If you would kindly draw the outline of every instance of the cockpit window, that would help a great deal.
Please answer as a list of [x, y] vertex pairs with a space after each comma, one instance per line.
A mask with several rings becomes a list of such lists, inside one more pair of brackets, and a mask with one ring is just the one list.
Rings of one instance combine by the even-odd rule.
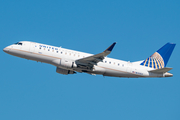
[[13, 44], [15, 45], [22, 45], [22, 43], [18, 42], [16, 43]]
[[18, 43], [18, 45], [22, 45], [22, 43]]

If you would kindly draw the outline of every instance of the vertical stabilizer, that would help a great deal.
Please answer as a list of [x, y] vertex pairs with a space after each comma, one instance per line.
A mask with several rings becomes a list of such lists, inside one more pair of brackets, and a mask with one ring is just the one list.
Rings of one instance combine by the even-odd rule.
[[176, 44], [170, 43], [165, 44], [163, 47], [162, 47], [156, 52], [148, 58], [141, 63], [140, 65], [147, 66], [145, 67], [150, 67], [156, 69], [158, 69], [166, 67], [167, 64], [169, 59]]

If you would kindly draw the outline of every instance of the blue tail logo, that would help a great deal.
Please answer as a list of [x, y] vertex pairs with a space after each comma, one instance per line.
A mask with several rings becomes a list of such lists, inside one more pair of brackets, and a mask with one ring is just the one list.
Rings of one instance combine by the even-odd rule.
[[169, 59], [176, 44], [168, 43], [166, 44], [156, 52], [148, 58], [141, 63], [140, 65], [141, 65], [152, 68], [157, 69], [158, 69], [166, 67], [167, 63]]

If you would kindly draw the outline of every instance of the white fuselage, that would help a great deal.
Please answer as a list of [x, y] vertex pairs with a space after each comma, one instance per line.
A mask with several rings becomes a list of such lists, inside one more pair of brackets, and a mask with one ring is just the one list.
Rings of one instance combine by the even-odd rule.
[[[82, 66], [78, 66], [76, 63], [76, 60], [87, 57], [92, 56], [92, 54], [66, 49], [59, 47], [32, 42], [24, 41], [20, 42], [24, 44], [18, 45], [14, 44], [4, 48], [4, 51], [9, 54], [19, 57], [32, 60], [46, 63], [51, 64], [60, 68], [79, 72], [85, 72], [93, 75], [96, 74], [100, 74], [104, 76], [123, 77], [135, 77], [133, 78], [142, 77], [166, 77], [166, 74], [171, 74], [169, 73], [159, 74], [148, 72], [148, 71], [154, 69], [152, 68], [146, 67], [139, 64], [139, 62], [128, 62], [120, 60], [110, 58], [106, 57], [105, 58], [104, 60], [99, 62], [90, 69], [87, 68]], [[68, 67], [68, 63], [69, 62], [73, 62], [73, 67]], [[65, 61], [64, 63], [67, 63], [67, 65], [61, 65], [60, 63], [62, 62]]]

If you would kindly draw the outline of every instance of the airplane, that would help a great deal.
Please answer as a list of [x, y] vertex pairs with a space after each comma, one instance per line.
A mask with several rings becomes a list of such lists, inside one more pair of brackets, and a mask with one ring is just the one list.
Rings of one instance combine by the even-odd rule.
[[171, 77], [174, 75], [170, 73], [167, 72], [173, 68], [166, 67], [166, 66], [174, 48], [176, 44], [170, 43], [166, 44], [153, 54], [145, 60], [133, 62], [125, 61], [120, 60], [107, 57], [111, 52], [115, 46], [116, 42], [115, 42], [104, 51], [98, 54], [91, 54], [58, 47], [53, 46], [34, 42], [26, 41], [20, 41], [4, 48], [3, 51], [11, 55], [39, 62], [47, 63], [56, 66], [56, 72], [62, 74], [66, 75], [70, 74], [74, 74], [78, 72], [81, 73], [87, 73], [93, 75], [100, 75], [114, 77], [137, 78], [143, 78], [166, 77]]

